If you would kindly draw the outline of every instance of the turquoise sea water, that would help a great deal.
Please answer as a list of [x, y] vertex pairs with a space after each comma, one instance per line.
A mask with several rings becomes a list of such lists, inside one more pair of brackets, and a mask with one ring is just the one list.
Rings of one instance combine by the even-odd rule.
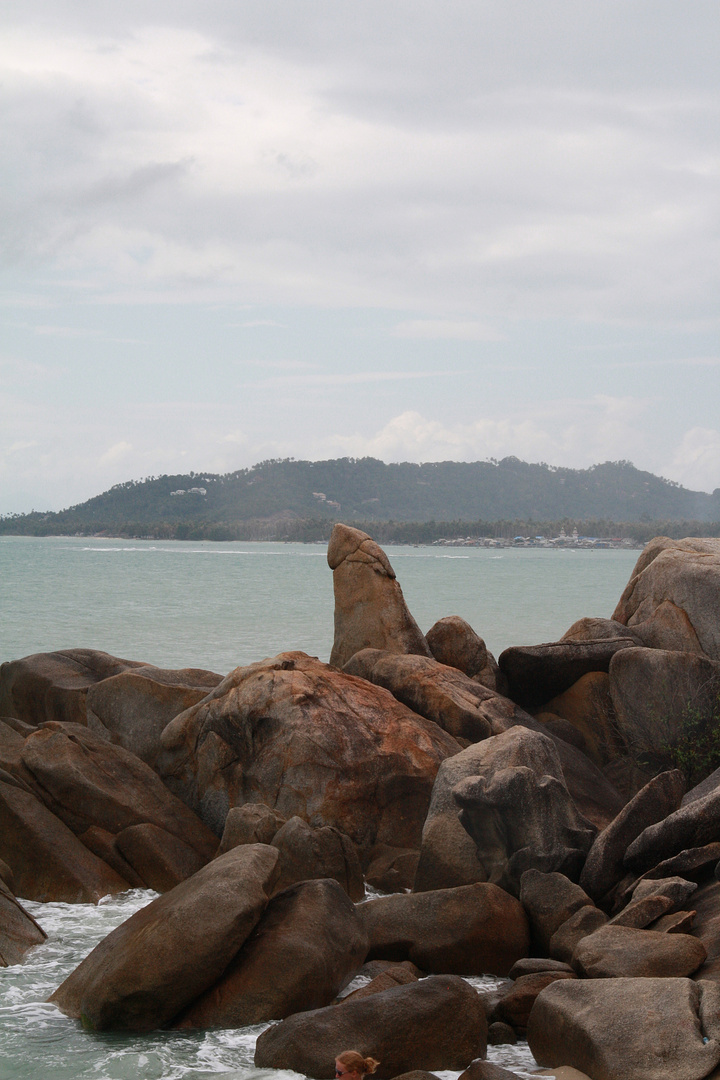
[[[82, 647], [102, 649], [119, 656], [169, 667], [198, 666], [225, 673], [235, 667], [287, 649], [301, 649], [327, 660], [333, 641], [332, 579], [323, 547], [311, 545], [169, 542], [4, 537], [0, 539], [0, 662], [58, 648]], [[221, 1074], [232, 1080], [290, 1080], [296, 1074], [254, 1070], [252, 1059], [259, 1027], [235, 1031], [92, 1035], [44, 1002], [55, 987], [109, 931], [154, 895], [136, 891], [99, 905], [27, 904], [50, 937], [47, 943], [31, 951], [24, 964], [0, 970], [0, 1080], [203, 1080]], [[411, 609], [423, 631], [442, 615], [461, 614], [476, 628], [496, 655], [510, 644], [529, 644], [556, 639], [581, 615], [610, 616], [638, 556], [638, 551], [506, 550], [391, 547], [387, 549]], [[526, 1045], [489, 1048], [489, 1059], [525, 1077], [537, 1069]]]

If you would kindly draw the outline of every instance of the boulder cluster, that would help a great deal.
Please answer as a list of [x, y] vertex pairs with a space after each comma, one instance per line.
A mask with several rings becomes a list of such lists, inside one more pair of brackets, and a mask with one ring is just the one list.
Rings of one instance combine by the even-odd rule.
[[[194, 669], [172, 671], [79, 649], [26, 657], [0, 667], [0, 967], [17, 963], [46, 936], [16, 898], [84, 904], [139, 886], [161, 894], [105, 938], [52, 994], [51, 1002], [92, 1031], [236, 1027], [273, 1022], [257, 1039], [255, 1065], [332, 1078], [336, 1054], [353, 1047], [378, 1059], [381, 1079], [426, 1070], [466, 1070], [465, 1080], [500, 1080], [513, 1074], [485, 1062], [487, 1046], [526, 1037], [538, 1063], [575, 1080], [698, 1080], [720, 1076], [720, 768], [720, 634], [720, 541], [657, 538], [645, 548], [611, 619], [582, 618], [556, 643], [508, 648], [496, 661], [474, 630], [457, 615], [441, 619], [424, 635], [411, 615], [386, 554], [364, 532], [337, 524], [327, 552], [335, 589], [335, 638], [329, 665], [300, 652], [287, 652], [221, 675]], [[497, 975], [497, 990], [477, 992], [467, 976]]]

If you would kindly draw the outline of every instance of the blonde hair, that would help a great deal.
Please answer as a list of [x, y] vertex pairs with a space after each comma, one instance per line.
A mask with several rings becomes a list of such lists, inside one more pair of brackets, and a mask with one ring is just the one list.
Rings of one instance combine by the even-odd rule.
[[366, 1057], [354, 1050], [350, 1050], [339, 1054], [336, 1059], [351, 1072], [362, 1075], [374, 1073], [380, 1062], [371, 1057]]

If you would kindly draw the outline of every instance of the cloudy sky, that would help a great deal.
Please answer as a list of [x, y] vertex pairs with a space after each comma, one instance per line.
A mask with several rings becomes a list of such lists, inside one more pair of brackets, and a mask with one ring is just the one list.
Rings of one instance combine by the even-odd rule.
[[476, 460], [507, 455], [573, 467], [622, 458], [698, 490], [720, 487], [720, 20], [715, 0], [152, 0], [5, 0], [0, 7], [2, 294], [0, 356], [0, 513], [63, 508], [127, 479], [188, 470], [226, 472], [269, 457], [376, 456], [388, 461]]

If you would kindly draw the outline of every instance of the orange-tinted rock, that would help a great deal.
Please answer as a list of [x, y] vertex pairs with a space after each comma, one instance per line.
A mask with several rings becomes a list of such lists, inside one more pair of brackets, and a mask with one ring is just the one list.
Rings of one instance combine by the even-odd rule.
[[501, 670], [508, 679], [509, 697], [525, 708], [538, 708], [566, 691], [582, 677], [590, 672], [607, 672], [612, 658], [617, 652], [636, 646], [636, 641], [629, 636], [614, 638], [605, 638], [594, 640], [563, 640], [531, 646], [517, 646], [506, 649], [501, 655], [498, 662]]
[[581, 733], [586, 751], [595, 763], [601, 768], [621, 752], [622, 746], [617, 734], [616, 721], [610, 693], [609, 676], [606, 672], [590, 672], [583, 676], [566, 691], [543, 706], [543, 711], [557, 715], [566, 720]]
[[197, 810], [217, 833], [221, 832], [229, 807], [261, 801], [285, 817], [300, 816], [314, 827], [333, 826], [348, 835], [359, 848], [362, 862], [377, 843], [417, 849], [434, 779], [441, 761], [458, 751], [458, 744], [442, 729], [403, 706], [386, 690], [336, 670], [298, 651], [232, 671], [209, 699], [180, 715], [163, 731], [164, 752], [157, 767], [170, 788]]
[[442, 664], [457, 668], [472, 679], [492, 690], [502, 694], [506, 693], [507, 688], [496, 661], [486, 647], [485, 643], [466, 621], [459, 616], [448, 616], [437, 621], [425, 635], [427, 643], [434, 657]]
[[431, 654], [424, 637], [408, 609], [394, 571], [385, 553], [365, 532], [338, 523], [333, 530], [328, 547], [328, 563], [333, 572], [333, 583], [335, 599], [335, 637], [330, 659], [331, 665], [340, 668], [360, 649], [374, 648], [403, 653]]

